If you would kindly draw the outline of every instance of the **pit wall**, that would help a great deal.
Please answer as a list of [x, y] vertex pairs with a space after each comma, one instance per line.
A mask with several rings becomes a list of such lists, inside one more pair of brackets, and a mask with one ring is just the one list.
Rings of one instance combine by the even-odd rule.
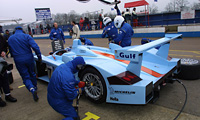
[[[166, 33], [175, 33], [182, 34], [184, 38], [185, 37], [200, 37], [200, 26], [174, 26], [178, 28], [174, 31], [167, 31], [170, 29], [167, 27], [161, 27], [145, 28], [133, 28], [134, 32], [134, 33], [133, 37], [137, 37], [141, 38], [146, 37], [150, 38], [153, 37], [164, 37]], [[101, 38], [101, 33], [102, 35], [103, 30], [100, 30], [96, 31], [81, 31], [81, 37], [90, 38]], [[49, 39], [49, 34], [45, 34], [43, 35], [34, 35], [34, 39]], [[64, 32], [65, 38], [70, 39], [71, 37], [68, 32]], [[174, 27], [173, 25], [172, 27]]]
[[185, 37], [200, 37], [200, 26], [179, 26], [178, 29], [178, 33], [182, 34], [184, 38]]

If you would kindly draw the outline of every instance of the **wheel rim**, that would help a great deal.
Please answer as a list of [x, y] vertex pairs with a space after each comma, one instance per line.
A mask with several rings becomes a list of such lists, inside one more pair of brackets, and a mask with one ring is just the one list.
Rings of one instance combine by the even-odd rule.
[[83, 81], [87, 83], [85, 89], [86, 94], [91, 98], [95, 100], [101, 99], [100, 98], [103, 93], [103, 88], [102, 83], [99, 77], [95, 74], [90, 73], [86, 73], [83, 78]]

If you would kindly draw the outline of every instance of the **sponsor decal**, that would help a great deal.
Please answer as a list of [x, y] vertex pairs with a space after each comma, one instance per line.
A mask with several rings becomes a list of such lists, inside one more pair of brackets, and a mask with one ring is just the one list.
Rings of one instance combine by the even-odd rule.
[[111, 87], [109, 87], [110, 93], [111, 95], [116, 94], [130, 94], [128, 95], [132, 94], [135, 94], [135, 91], [121, 91], [115, 90]]
[[110, 97], [110, 100], [115, 101], [119, 101], [119, 99], [115, 97]]
[[121, 58], [126, 58], [135, 59], [135, 54], [126, 54], [122, 52], [120, 52], [119, 55]]
[[135, 94], [135, 92], [133, 91], [116, 91], [113, 93], [120, 94], [130, 94], [128, 95], [132, 94]]
[[80, 53], [86, 53], [86, 50], [80, 50]]

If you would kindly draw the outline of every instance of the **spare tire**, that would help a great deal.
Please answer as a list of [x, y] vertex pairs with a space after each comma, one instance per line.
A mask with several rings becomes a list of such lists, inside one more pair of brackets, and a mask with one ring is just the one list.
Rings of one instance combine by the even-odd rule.
[[178, 73], [178, 77], [179, 79], [188, 80], [196, 80], [200, 78], [200, 61], [195, 59], [187, 58], [183, 58], [181, 59], [180, 72]]

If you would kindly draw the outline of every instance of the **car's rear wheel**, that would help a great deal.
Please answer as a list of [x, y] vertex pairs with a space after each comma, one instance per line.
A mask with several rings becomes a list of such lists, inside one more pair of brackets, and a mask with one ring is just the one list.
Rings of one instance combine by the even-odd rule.
[[85, 94], [88, 99], [95, 103], [101, 103], [105, 102], [107, 93], [106, 86], [105, 82], [102, 76], [96, 69], [92, 68], [86, 68], [85, 70], [81, 72], [81, 76], [80, 77], [82, 81], [86, 82], [85, 90]]

